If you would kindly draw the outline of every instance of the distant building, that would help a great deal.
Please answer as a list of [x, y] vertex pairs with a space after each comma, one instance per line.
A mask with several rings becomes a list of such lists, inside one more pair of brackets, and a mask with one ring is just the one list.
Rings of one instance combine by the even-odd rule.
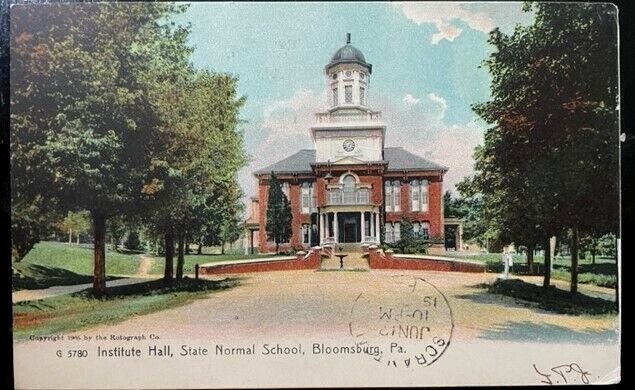
[[254, 173], [258, 183], [258, 196], [252, 199], [252, 211], [249, 220], [250, 242], [256, 242], [259, 252], [269, 252], [276, 246], [266, 238], [265, 223], [269, 176], [274, 172], [291, 204], [293, 217], [291, 242], [280, 246], [297, 248], [336, 243], [379, 243], [381, 228], [384, 227], [385, 243], [400, 240], [400, 219], [408, 216], [414, 223], [415, 232], [423, 236], [442, 237], [443, 231], [442, 181], [447, 168], [398, 147], [384, 147], [386, 125], [382, 122], [380, 112], [369, 109], [370, 97], [369, 91], [372, 65], [366, 61], [362, 52], [350, 44], [350, 34], [347, 34], [347, 43], [334, 54], [325, 68], [329, 109], [315, 114], [315, 121], [310, 129], [315, 149], [303, 149], [288, 157]]

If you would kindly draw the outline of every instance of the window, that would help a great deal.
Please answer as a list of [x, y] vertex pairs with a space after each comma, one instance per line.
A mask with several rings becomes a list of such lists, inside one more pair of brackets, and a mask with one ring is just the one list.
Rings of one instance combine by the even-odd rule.
[[302, 234], [302, 243], [305, 244], [310, 244], [311, 225], [307, 224], [302, 224], [301, 230]]
[[395, 222], [393, 226], [393, 232], [394, 240], [395, 242], [400, 240], [400, 224], [399, 222]]
[[337, 106], [338, 104], [338, 88], [333, 88], [332, 91], [332, 106]]
[[385, 226], [385, 236], [384, 238], [385, 242], [390, 243], [394, 242], [394, 239], [392, 225], [391, 223], [387, 223], [383, 226]]
[[313, 183], [305, 182], [301, 184], [301, 208], [303, 214], [308, 214], [315, 211], [315, 205], [313, 193]]
[[393, 211], [393, 204], [391, 200], [393, 197], [392, 189], [392, 185], [390, 181], [386, 181], [385, 184], [385, 192], [384, 190], [385, 196], [385, 209], [388, 213], [389, 212]]
[[423, 238], [429, 238], [429, 223], [427, 222], [423, 222], [421, 223], [420, 236]]
[[365, 88], [361, 87], [360, 88], [360, 105], [365, 105]]
[[391, 211], [400, 212], [400, 205], [401, 189], [400, 182], [397, 180], [393, 181], [387, 181], [385, 184], [385, 205], [386, 211], [391, 212]]
[[349, 103], [348, 104], [352, 103], [352, 95], [353, 97], [352, 90], [352, 86], [348, 85], [346, 86], [345, 87], [345, 103]]
[[287, 198], [288, 201], [289, 199], [289, 183], [287, 182], [283, 182], [281, 186], [283, 192]]
[[411, 211], [419, 211], [428, 212], [428, 180], [412, 180], [410, 184], [411, 188]]

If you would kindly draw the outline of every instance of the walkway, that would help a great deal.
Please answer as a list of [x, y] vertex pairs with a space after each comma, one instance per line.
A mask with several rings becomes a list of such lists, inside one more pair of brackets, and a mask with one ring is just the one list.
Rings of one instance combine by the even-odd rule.
[[[28, 290], [20, 290], [12, 293], [12, 302], [16, 303], [24, 301], [29, 301], [42, 299], [62, 295], [75, 293], [86, 289], [92, 287], [92, 283], [84, 283], [86, 284], [57, 286], [50, 287], [46, 289]], [[125, 278], [107, 281], [105, 286], [110, 287], [126, 285], [145, 282], [152, 279], [146, 278]]]
[[332, 258], [326, 258], [322, 259], [320, 270], [331, 271], [370, 271], [369, 264], [367, 258], [363, 257], [363, 254], [359, 252], [342, 252], [347, 255], [344, 259], [344, 266], [341, 270], [340, 265], [340, 259], [334, 255]]

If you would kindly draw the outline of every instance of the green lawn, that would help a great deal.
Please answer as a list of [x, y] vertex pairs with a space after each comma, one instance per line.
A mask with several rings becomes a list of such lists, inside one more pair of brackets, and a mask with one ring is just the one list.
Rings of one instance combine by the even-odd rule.
[[[93, 275], [93, 250], [89, 248], [72, 245], [66, 243], [54, 242], [40, 242], [23, 258], [19, 264], [35, 264], [50, 267], [58, 268], [73, 272], [77, 274], [89, 275]], [[139, 256], [135, 254], [124, 254], [106, 249], [106, 275], [130, 275], [136, 273], [139, 265]]]
[[107, 288], [107, 298], [101, 299], [91, 298], [91, 288], [75, 294], [58, 296], [35, 301], [20, 302], [13, 305], [13, 332], [15, 339], [25, 339], [32, 335], [48, 335], [74, 331], [97, 325], [117, 323], [131, 317], [150, 313], [185, 304], [193, 300], [207, 296], [212, 291], [234, 287], [238, 284], [238, 279], [226, 279], [222, 281], [194, 280], [185, 278], [181, 283], [166, 285], [160, 280], [131, 285]]
[[[592, 264], [592, 259], [589, 257], [579, 260], [579, 270], [578, 279], [580, 283], [588, 283], [600, 286], [614, 288], [617, 281], [617, 267], [616, 260], [612, 258], [596, 257], [595, 264]], [[472, 260], [485, 263], [488, 272], [503, 272], [502, 257], [500, 253], [489, 253], [469, 254], [458, 252], [448, 252], [446, 256]], [[570, 265], [571, 261], [570, 257], [556, 256], [553, 262], [553, 267], [552, 278], [566, 281], [570, 281]], [[520, 254], [513, 255], [514, 272], [521, 274], [528, 274], [525, 256]], [[539, 275], [543, 275], [544, 259], [542, 256], [534, 256], [534, 263], [535, 267], [534, 274]]]
[[[92, 282], [93, 266], [93, 250], [89, 248], [57, 242], [44, 242], [38, 243], [19, 263], [13, 263], [13, 290], [46, 288], [57, 285], [67, 285], [87, 283]], [[106, 256], [106, 276], [111, 279], [117, 276], [133, 275], [137, 273], [139, 266], [140, 255], [132, 253], [121, 253], [107, 249]], [[271, 257], [271, 255], [259, 254], [249, 255], [230, 253], [226, 254], [205, 254], [201, 255], [191, 254], [185, 256], [184, 274], [194, 273], [195, 264], [201, 264], [219, 261]], [[165, 261], [163, 257], [155, 257], [151, 255], [146, 255], [154, 260], [148, 274], [163, 275]], [[176, 265], [176, 255], [174, 260]]]
[[507, 296], [533, 303], [542, 309], [553, 312], [564, 314], [576, 315], [587, 314], [595, 315], [600, 314], [617, 313], [618, 308], [615, 302], [588, 296], [580, 293], [572, 294], [568, 291], [562, 290], [551, 285], [547, 290], [540, 286], [517, 279], [502, 280], [498, 279], [494, 283], [490, 284], [481, 285], [481, 287], [486, 288], [488, 292]]

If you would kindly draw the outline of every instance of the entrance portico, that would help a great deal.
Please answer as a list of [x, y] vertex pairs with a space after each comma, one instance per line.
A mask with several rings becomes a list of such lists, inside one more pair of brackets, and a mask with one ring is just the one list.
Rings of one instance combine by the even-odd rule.
[[319, 223], [320, 245], [338, 243], [378, 243], [380, 232], [380, 216], [378, 207], [371, 205], [358, 205], [354, 206], [327, 206], [320, 209], [319, 216]]

